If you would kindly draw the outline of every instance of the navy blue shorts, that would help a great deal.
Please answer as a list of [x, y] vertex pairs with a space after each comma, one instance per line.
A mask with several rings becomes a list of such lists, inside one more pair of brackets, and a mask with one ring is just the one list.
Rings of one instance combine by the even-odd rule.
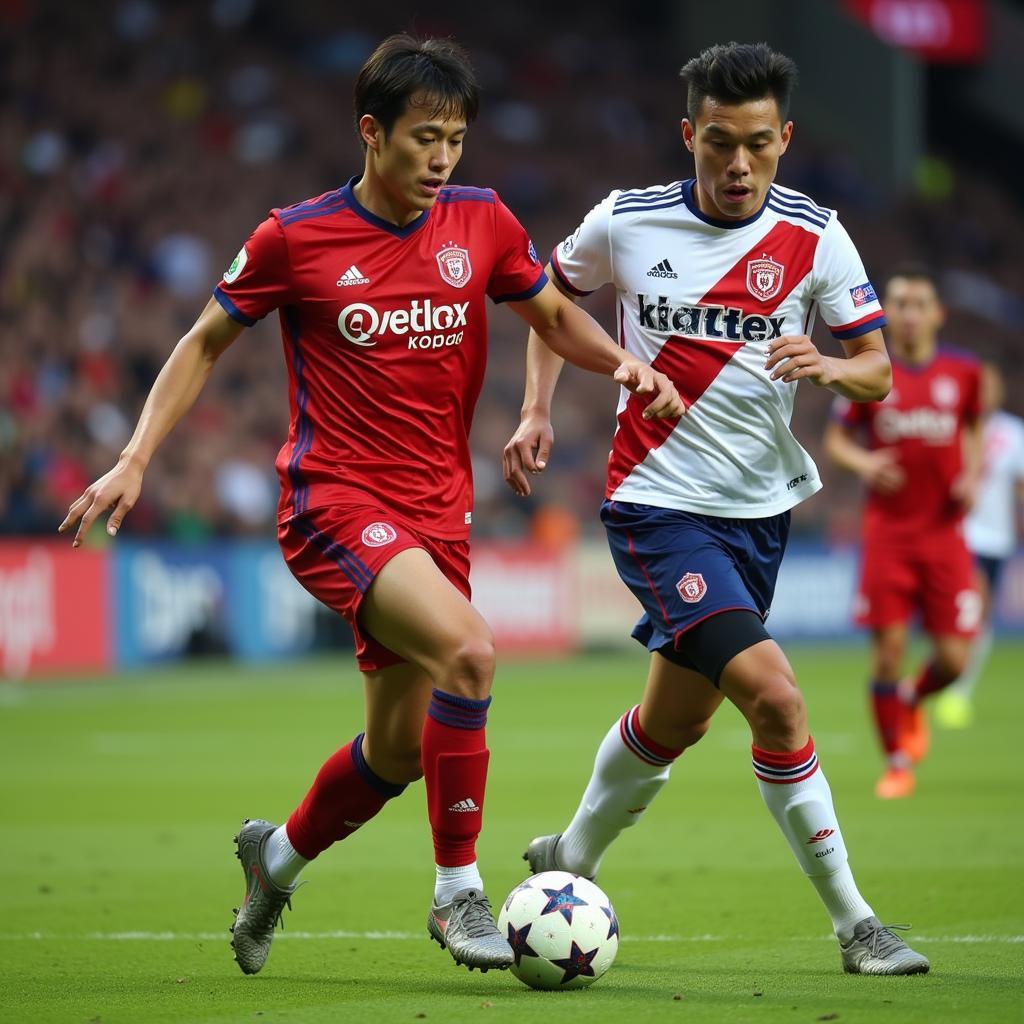
[[617, 571], [645, 610], [631, 634], [651, 652], [667, 647], [685, 652], [684, 634], [706, 618], [727, 610], [750, 610], [764, 619], [769, 611], [789, 532], [790, 512], [759, 519], [723, 518], [633, 503], [606, 501], [600, 511]]

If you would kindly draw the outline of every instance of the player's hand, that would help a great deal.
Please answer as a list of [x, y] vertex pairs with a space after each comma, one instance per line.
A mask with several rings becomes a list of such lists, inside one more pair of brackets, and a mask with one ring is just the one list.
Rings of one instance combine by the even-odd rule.
[[808, 336], [800, 335], [785, 335], [769, 343], [765, 369], [770, 372], [770, 379], [791, 383], [805, 378], [818, 386], [826, 387], [834, 381], [836, 377], [831, 359], [822, 355]]
[[613, 379], [619, 383], [632, 393], [638, 395], [653, 395], [652, 401], [643, 409], [644, 420], [680, 418], [685, 414], [686, 408], [673, 383], [665, 374], [655, 370], [648, 364], [638, 360], [628, 359], [623, 361], [613, 374]]
[[879, 449], [868, 453], [864, 469], [861, 474], [867, 485], [872, 489], [882, 494], [893, 494], [902, 489], [906, 482], [906, 473], [899, 464], [895, 453], [888, 449]]
[[970, 512], [977, 499], [977, 480], [972, 474], [962, 473], [952, 483], [950, 490], [951, 497], [961, 508], [965, 512]]
[[136, 503], [141, 489], [143, 471], [134, 463], [126, 459], [118, 462], [115, 467], [89, 487], [70, 507], [67, 516], [57, 530], [62, 534], [78, 524], [73, 543], [74, 548], [79, 547], [96, 518], [109, 509], [113, 509], [108, 519], [107, 532], [110, 536], [115, 536], [125, 516]]
[[525, 414], [518, 428], [503, 450], [503, 473], [505, 481], [513, 492], [520, 496], [530, 496], [531, 488], [527, 474], [537, 475], [545, 469], [554, 441], [553, 430], [548, 416], [538, 413]]

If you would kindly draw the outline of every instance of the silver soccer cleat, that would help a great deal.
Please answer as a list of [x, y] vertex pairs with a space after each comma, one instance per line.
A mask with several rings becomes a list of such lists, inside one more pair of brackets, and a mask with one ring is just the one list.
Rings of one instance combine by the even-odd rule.
[[471, 971], [478, 967], [483, 973], [492, 968], [503, 970], [509, 968], [514, 960], [513, 950], [498, 930], [487, 897], [477, 889], [459, 890], [450, 903], [440, 906], [433, 902], [427, 923], [428, 934], [444, 948], [448, 949], [457, 965], [465, 964]]
[[277, 826], [267, 821], [247, 819], [234, 839], [237, 846], [236, 855], [241, 862], [246, 884], [245, 896], [241, 908], [235, 908], [235, 921], [230, 930], [233, 934], [231, 945], [234, 950], [235, 959], [244, 973], [255, 974], [263, 967], [268, 957], [276, 926], [280, 921], [283, 927], [282, 915], [285, 908], [291, 909], [290, 898], [297, 886], [283, 888], [275, 884], [268, 875], [262, 857], [262, 851], [268, 837], [276, 830]]
[[883, 975], [906, 975], [927, 973], [931, 966], [927, 958], [913, 950], [890, 929], [909, 927], [895, 925], [885, 926], [873, 915], [857, 923], [854, 928], [854, 938], [847, 944], [839, 943], [844, 972], [854, 974]]
[[528, 862], [531, 873], [537, 874], [549, 871], [563, 870], [557, 862], [556, 857], [556, 850], [562, 834], [540, 836], [535, 838], [530, 842], [526, 851], [523, 855], [523, 860]]

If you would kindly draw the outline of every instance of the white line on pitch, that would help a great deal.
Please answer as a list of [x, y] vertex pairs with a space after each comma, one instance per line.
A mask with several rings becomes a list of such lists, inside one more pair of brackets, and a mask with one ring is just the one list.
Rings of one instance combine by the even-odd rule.
[[[207, 932], [139, 931], [102, 932], [85, 933], [76, 937], [61, 933], [39, 931], [16, 934], [0, 933], [0, 941], [73, 940], [121, 942], [178, 941], [216, 941], [228, 938], [227, 928], [222, 931]], [[380, 940], [405, 941], [422, 939], [425, 933], [400, 931], [362, 931], [331, 930], [327, 931], [285, 931], [278, 934], [277, 940]], [[967, 935], [914, 935], [913, 941], [928, 943], [979, 944], [1024, 944], [1024, 935]], [[681, 943], [694, 942], [698, 943], [727, 941], [724, 937], [707, 934], [685, 936], [664, 934], [635, 936], [627, 934], [621, 938], [628, 942]], [[832, 936], [820, 935], [811, 938], [826, 941], [835, 941]], [[789, 941], [808, 941], [808, 937], [791, 937]]]

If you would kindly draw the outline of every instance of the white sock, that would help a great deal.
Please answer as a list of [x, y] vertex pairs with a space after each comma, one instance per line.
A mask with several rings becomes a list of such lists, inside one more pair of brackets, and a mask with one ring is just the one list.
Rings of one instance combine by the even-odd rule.
[[968, 700], [973, 698], [974, 691], [992, 650], [994, 639], [994, 635], [991, 626], [985, 626], [974, 641], [966, 669], [960, 677], [948, 688]]
[[668, 779], [672, 764], [682, 751], [670, 750], [655, 743], [644, 734], [639, 725], [639, 706], [635, 706], [615, 723], [601, 742], [596, 755], [593, 772], [576, 813], [557, 845], [557, 861], [565, 870], [591, 877], [596, 875], [604, 854], [623, 829], [636, 824]]
[[812, 739], [807, 744], [800, 752], [769, 752], [753, 746], [753, 765], [763, 800], [781, 829], [800, 865], [816, 890], [831, 918], [834, 930], [840, 941], [847, 942], [852, 938], [854, 925], [874, 912], [860, 895], [849, 867], [846, 847], [836, 816], [828, 783], [819, 767]]
[[268, 838], [263, 849], [264, 864], [272, 881], [279, 886], [286, 888], [291, 886], [309, 861], [297, 853], [288, 838], [286, 826], [282, 824]]
[[457, 892], [469, 888], [483, 892], [483, 884], [476, 860], [470, 864], [462, 866], [450, 867], [436, 865], [435, 902], [439, 906], [449, 903]]

